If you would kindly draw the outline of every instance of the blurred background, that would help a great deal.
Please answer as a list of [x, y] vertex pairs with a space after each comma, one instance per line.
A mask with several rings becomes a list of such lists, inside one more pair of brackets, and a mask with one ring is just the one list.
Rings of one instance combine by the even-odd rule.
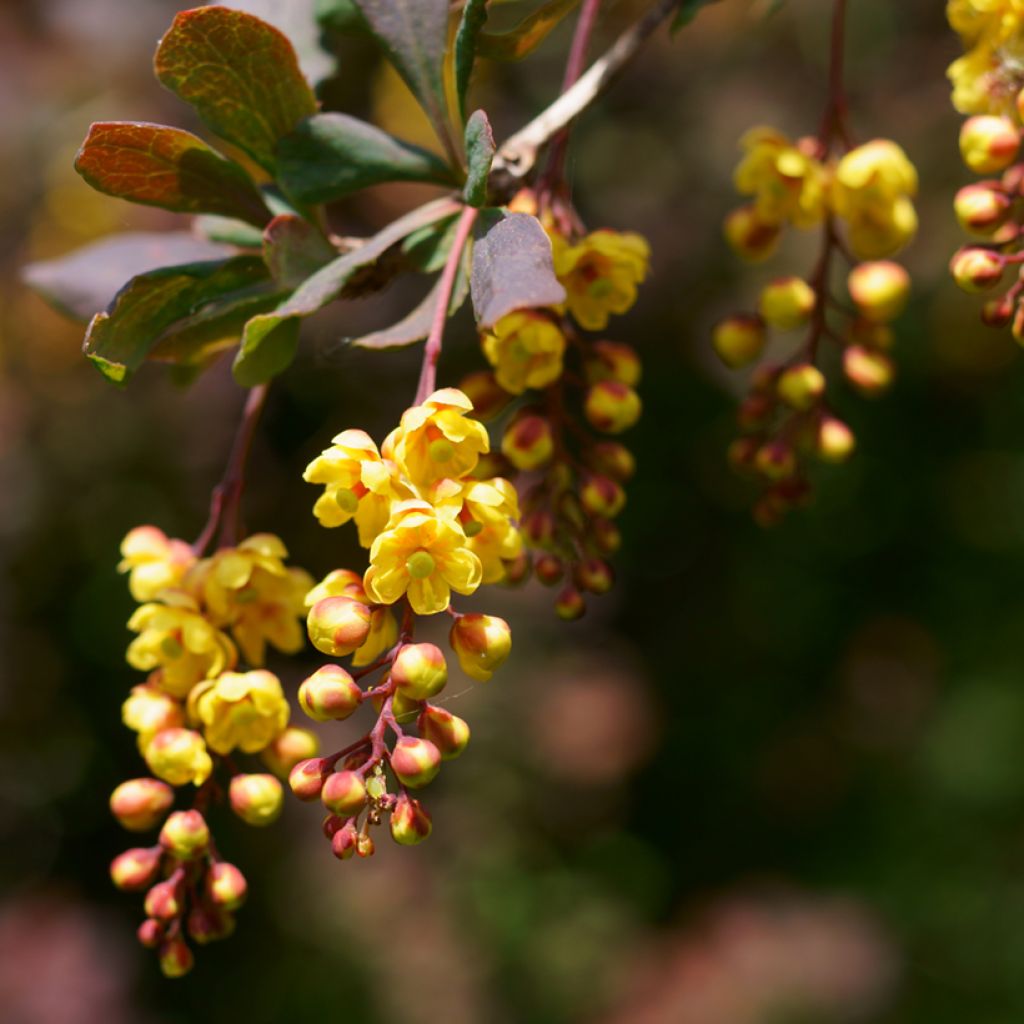
[[[473, 724], [473, 747], [429, 791], [435, 835], [416, 851], [382, 843], [372, 861], [337, 863], [320, 835], [317, 810], [292, 803], [277, 828], [255, 832], [219, 819], [220, 848], [250, 876], [252, 895], [231, 941], [202, 949], [192, 976], [168, 983], [134, 939], [140, 901], [109, 886], [107, 862], [129, 843], [107, 812], [107, 793], [141, 765], [118, 708], [136, 677], [122, 659], [132, 601], [114, 567], [122, 534], [142, 522], [191, 539], [200, 529], [241, 405], [226, 361], [184, 391], [150, 366], [123, 392], [110, 387], [80, 356], [81, 327], [61, 319], [18, 282], [21, 264], [57, 256], [112, 231], [180, 227], [178, 218], [96, 195], [72, 171], [73, 154], [92, 119], [143, 119], [199, 129], [188, 110], [152, 79], [150, 54], [178, 8], [173, 0], [6, 0], [0, 8], [0, 543], [5, 567], [0, 582], [0, 1018], [7, 1024], [306, 1022], [337, 1015], [380, 1024], [592, 1024], [1018, 1024], [1024, 1015], [1024, 364], [1007, 332], [988, 332], [945, 273], [958, 237], [950, 198], [963, 182], [944, 70], [959, 51], [938, 0], [865, 0], [851, 5], [848, 77], [856, 136], [897, 138], [921, 170], [920, 235], [907, 254], [916, 298], [898, 326], [899, 380], [889, 396], [869, 404], [838, 387], [833, 400], [860, 440], [852, 463], [820, 476], [816, 505], [768, 533], [750, 523], [751, 492], [724, 464], [740, 382], [714, 364], [707, 335], [717, 317], [749, 306], [767, 277], [809, 269], [813, 239], [795, 236], [766, 267], [742, 268], [720, 240], [740, 133], [763, 122], [797, 135], [813, 131], [821, 113], [829, 6], [821, 0], [789, 0], [776, 14], [743, 0], [714, 3], [675, 39], [659, 38], [576, 130], [570, 159], [577, 203], [587, 224], [642, 231], [654, 246], [653, 274], [614, 336], [638, 346], [645, 361], [645, 419], [629, 437], [641, 467], [629, 493], [617, 589], [576, 626], [556, 623], [547, 591], [492, 591], [477, 603], [513, 622], [516, 656], [489, 686], [449, 685], [450, 706]], [[275, 386], [255, 448], [245, 514], [251, 527], [281, 534], [297, 562], [317, 575], [354, 560], [349, 537], [316, 528], [301, 470], [340, 428], [360, 424], [381, 438], [413, 395], [419, 351], [377, 354], [349, 350], [342, 339], [397, 318], [410, 298], [398, 287], [311, 320], [297, 365]], [[408, 95], [364, 41], [339, 40], [339, 73], [320, 89], [326, 107], [354, 112], [415, 141], [425, 132]], [[505, 136], [548, 102], [560, 83], [571, 18], [523, 65], [483, 67], [472, 96]], [[334, 211], [342, 234], [366, 233], [423, 197], [414, 186], [372, 190]], [[440, 379], [450, 383], [481, 361], [465, 314], [450, 326]], [[606, 45], [637, 8], [610, 1], [595, 46]], [[315, 662], [309, 657], [271, 664], [293, 686]]]

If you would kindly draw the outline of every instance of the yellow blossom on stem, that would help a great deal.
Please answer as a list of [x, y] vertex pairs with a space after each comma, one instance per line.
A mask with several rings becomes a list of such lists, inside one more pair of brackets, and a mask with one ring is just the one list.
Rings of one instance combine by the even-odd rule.
[[538, 311], [526, 310], [511, 313], [499, 320], [489, 332], [484, 334], [481, 341], [485, 356], [494, 368], [497, 381], [502, 388], [511, 394], [521, 394], [528, 388], [540, 389], [554, 382], [562, 374], [562, 363], [566, 342], [564, 334], [550, 317]]
[[141, 526], [129, 531], [121, 545], [122, 558], [117, 570], [122, 573], [129, 572], [129, 590], [135, 601], [144, 602], [153, 600], [162, 590], [179, 587], [186, 573], [195, 562], [196, 558], [188, 544], [180, 540], [169, 538], [155, 526]]
[[213, 766], [203, 737], [196, 731], [183, 728], [170, 728], [157, 733], [147, 745], [144, 754], [148, 767], [160, 779], [173, 786], [182, 786], [190, 782], [200, 786], [209, 776]]
[[264, 669], [244, 673], [226, 672], [199, 687], [190, 699], [190, 709], [202, 728], [207, 745], [218, 754], [226, 754], [237, 748], [246, 753], [254, 753], [262, 750], [285, 730], [289, 717], [289, 706], [276, 676]]
[[126, 726], [139, 734], [138, 738], [140, 750], [144, 749], [149, 740], [158, 732], [164, 729], [182, 726], [185, 720], [184, 709], [180, 701], [172, 697], [155, 685], [141, 684], [132, 688], [130, 695], [122, 705], [122, 720]]
[[518, 495], [514, 486], [505, 478], [498, 477], [483, 481], [469, 481], [455, 493], [435, 497], [435, 504], [441, 514], [456, 517], [467, 539], [466, 545], [480, 560], [482, 567], [482, 583], [487, 584], [498, 582], [505, 578], [507, 563], [519, 557], [523, 550], [523, 539], [516, 524], [519, 518]]

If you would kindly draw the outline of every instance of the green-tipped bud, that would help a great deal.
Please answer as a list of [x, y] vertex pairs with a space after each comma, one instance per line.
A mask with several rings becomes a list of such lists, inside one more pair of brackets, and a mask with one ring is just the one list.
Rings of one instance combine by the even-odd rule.
[[816, 306], [816, 296], [814, 291], [806, 281], [796, 276], [789, 276], [773, 280], [762, 290], [759, 301], [759, 312], [763, 319], [771, 326], [781, 330], [795, 329], [807, 323]]
[[289, 776], [289, 785], [294, 795], [299, 799], [307, 802], [319, 799], [325, 779], [330, 772], [330, 767], [323, 758], [314, 758], [301, 762], [294, 766]]
[[459, 616], [450, 631], [449, 640], [463, 671], [474, 680], [487, 682], [510, 655], [512, 643], [511, 629], [502, 618], [476, 613]]
[[301, 761], [315, 757], [319, 754], [320, 746], [318, 737], [307, 729], [296, 727], [288, 727], [260, 753], [260, 758], [269, 769], [280, 779], [287, 779], [292, 768]]
[[712, 343], [715, 351], [724, 364], [730, 368], [737, 369], [756, 361], [762, 355], [767, 339], [766, 324], [760, 316], [751, 314], [738, 314], [725, 318], [713, 328]]
[[801, 363], [788, 368], [780, 374], [777, 384], [779, 397], [792, 408], [801, 411], [809, 410], [821, 399], [825, 392], [826, 382], [824, 375], [817, 367], [809, 363]]
[[146, 831], [156, 826], [164, 817], [174, 802], [173, 790], [167, 783], [151, 778], [139, 778], [124, 782], [115, 789], [110, 798], [110, 809], [121, 825], [129, 831]]
[[355, 712], [362, 702], [363, 694], [349, 672], [339, 665], [330, 664], [322, 667], [305, 680], [299, 687], [298, 698], [300, 706], [307, 715], [316, 721], [343, 720]]
[[222, 861], [212, 864], [206, 874], [205, 888], [207, 896], [214, 905], [226, 911], [233, 912], [243, 905], [247, 895], [247, 882], [244, 875], [235, 865]]
[[149, 887], [156, 879], [159, 873], [163, 851], [160, 846], [148, 848], [134, 848], [126, 850], [114, 859], [110, 867], [111, 879], [116, 887], [125, 891], [140, 891]]
[[179, 937], [175, 937], [164, 940], [159, 947], [159, 960], [160, 968], [165, 977], [170, 978], [182, 977], [190, 972], [194, 965], [194, 957], [189, 947], [184, 940]]
[[442, 761], [440, 751], [432, 742], [418, 737], [401, 736], [396, 743], [390, 759], [392, 770], [402, 783], [411, 788], [421, 788], [433, 780], [438, 773]]
[[362, 777], [354, 771], [345, 770], [333, 773], [326, 778], [321, 794], [321, 799], [326, 808], [341, 818], [355, 817], [367, 804], [367, 792]]
[[404, 695], [415, 700], [427, 700], [439, 693], [447, 683], [447, 665], [443, 654], [437, 646], [429, 643], [405, 644], [399, 651], [392, 665], [391, 679]]
[[271, 824], [279, 817], [283, 804], [283, 789], [281, 783], [275, 776], [264, 773], [238, 774], [231, 779], [229, 790], [230, 805], [234, 813], [249, 825], [264, 826]]
[[349, 655], [365, 643], [371, 629], [371, 609], [360, 601], [344, 596], [325, 597], [312, 606], [307, 617], [307, 629], [310, 640], [319, 651], [333, 657], [343, 657]]
[[632, 427], [640, 417], [642, 409], [641, 401], [635, 390], [620, 381], [614, 380], [606, 380], [595, 383], [588, 389], [584, 403], [584, 414], [589, 423], [596, 429], [605, 433], [618, 434]]
[[429, 837], [432, 829], [431, 817], [419, 801], [404, 794], [400, 794], [390, 817], [391, 834], [395, 841], [402, 845], [416, 845]]
[[210, 839], [210, 831], [204, 817], [198, 810], [174, 811], [167, 819], [159, 835], [159, 843], [169, 854], [180, 860], [193, 860], [205, 853], [208, 848]]

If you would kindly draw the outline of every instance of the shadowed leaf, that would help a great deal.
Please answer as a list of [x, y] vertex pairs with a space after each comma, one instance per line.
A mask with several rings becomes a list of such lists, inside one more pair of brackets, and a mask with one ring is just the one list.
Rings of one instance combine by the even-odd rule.
[[468, 167], [467, 178], [464, 188], [463, 194], [467, 204], [479, 208], [486, 205], [488, 180], [496, 147], [491, 127], [486, 114], [481, 110], [477, 110], [468, 120], [465, 133], [465, 144]]
[[481, 32], [477, 39], [476, 56], [499, 61], [511, 61], [518, 60], [530, 54], [577, 4], [580, 0], [550, 0], [509, 31], [498, 33]]
[[264, 259], [274, 280], [286, 288], [294, 288], [338, 256], [337, 252], [319, 230], [307, 221], [292, 214], [282, 214], [272, 220], [265, 230], [263, 245]]
[[465, 119], [466, 97], [470, 83], [477, 53], [477, 39], [487, 19], [487, 7], [486, 0], [466, 0], [456, 34], [454, 58], [456, 99], [460, 118]]
[[263, 243], [263, 231], [258, 227], [235, 219], [213, 215], [199, 215], [192, 223], [193, 228], [200, 236], [213, 242], [219, 242], [238, 247], [261, 250]]
[[101, 122], [93, 124], [76, 157], [75, 168], [85, 181], [98, 191], [134, 202], [184, 213], [207, 213], [236, 218], [257, 225], [264, 225], [271, 216], [258, 190], [242, 167], [218, 153], [197, 137], [181, 129], [140, 122]]
[[290, 319], [278, 323], [265, 330], [259, 327], [251, 331], [246, 330], [232, 367], [232, 372], [237, 383], [244, 387], [252, 387], [266, 382], [285, 370], [294, 359], [298, 346], [300, 326], [298, 320]]
[[458, 217], [453, 215], [409, 234], [402, 243], [402, 252], [406, 262], [417, 271], [424, 273], [431, 273], [443, 267], [456, 234]]
[[217, 5], [180, 12], [158, 47], [155, 62], [156, 75], [164, 85], [194, 107], [204, 122], [217, 134], [240, 147], [267, 170], [273, 172], [276, 143], [303, 119], [316, 111], [316, 99], [299, 68], [295, 53], [286, 36], [270, 25], [248, 14]]

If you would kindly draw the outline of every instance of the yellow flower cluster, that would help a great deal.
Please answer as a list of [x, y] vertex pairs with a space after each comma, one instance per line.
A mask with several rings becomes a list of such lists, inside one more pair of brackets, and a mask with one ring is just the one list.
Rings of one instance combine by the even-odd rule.
[[966, 53], [949, 66], [948, 75], [953, 87], [953, 105], [963, 114], [1011, 115], [1015, 113], [1019, 95], [1024, 85], [1024, 2], [1020, 0], [948, 0], [947, 15], [950, 25], [961, 37]]

